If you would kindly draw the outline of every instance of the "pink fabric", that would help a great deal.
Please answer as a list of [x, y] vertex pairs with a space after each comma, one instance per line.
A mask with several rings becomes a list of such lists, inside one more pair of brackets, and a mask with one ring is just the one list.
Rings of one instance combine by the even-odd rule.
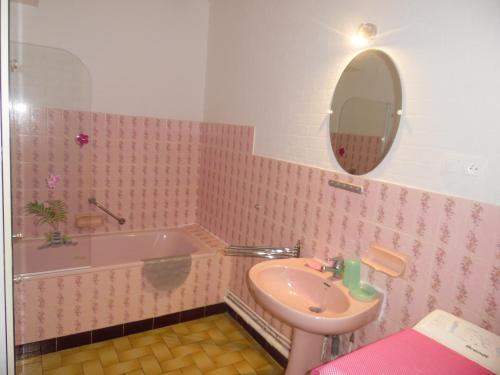
[[374, 343], [343, 357], [312, 370], [311, 375], [366, 375], [370, 374], [377, 375], [442, 375], [446, 374], [461, 375], [471, 375], [494, 374], [472, 361], [412, 329], [408, 329]]

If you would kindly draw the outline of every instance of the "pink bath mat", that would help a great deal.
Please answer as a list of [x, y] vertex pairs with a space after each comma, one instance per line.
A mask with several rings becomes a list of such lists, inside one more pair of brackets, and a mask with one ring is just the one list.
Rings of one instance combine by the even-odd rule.
[[312, 370], [311, 375], [448, 375], [490, 375], [494, 373], [431, 339], [411, 329], [408, 329], [353, 352], [334, 361]]

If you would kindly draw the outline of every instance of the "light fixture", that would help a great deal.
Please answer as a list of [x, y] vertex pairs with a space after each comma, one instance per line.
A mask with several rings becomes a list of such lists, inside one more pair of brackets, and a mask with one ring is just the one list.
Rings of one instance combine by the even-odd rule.
[[369, 41], [373, 39], [377, 33], [377, 28], [375, 24], [369, 23], [360, 24], [356, 33], [352, 36], [351, 41], [352, 44], [357, 47], [363, 47], [367, 45]]

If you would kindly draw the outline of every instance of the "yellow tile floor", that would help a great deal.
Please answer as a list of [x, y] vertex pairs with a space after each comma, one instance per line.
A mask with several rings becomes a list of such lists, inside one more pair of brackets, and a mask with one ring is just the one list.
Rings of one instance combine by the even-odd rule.
[[119, 374], [142, 375], [195, 375], [199, 374], [222, 375], [238, 374], [243, 375], [251, 374], [268, 375], [283, 374], [284, 370], [227, 314], [221, 314], [102, 342], [48, 354], [19, 361], [16, 364], [16, 375], [74, 375], [78, 374], [89, 375], [115, 375]]

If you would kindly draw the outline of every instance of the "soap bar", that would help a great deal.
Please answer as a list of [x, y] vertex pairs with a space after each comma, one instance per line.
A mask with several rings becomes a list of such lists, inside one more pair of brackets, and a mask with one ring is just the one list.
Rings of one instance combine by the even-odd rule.
[[360, 287], [360, 260], [346, 260], [345, 263], [344, 270], [343, 283], [349, 290], [356, 289]]
[[305, 265], [308, 267], [318, 271], [322, 271], [321, 270], [323, 266], [321, 263], [313, 259], [307, 259]]

